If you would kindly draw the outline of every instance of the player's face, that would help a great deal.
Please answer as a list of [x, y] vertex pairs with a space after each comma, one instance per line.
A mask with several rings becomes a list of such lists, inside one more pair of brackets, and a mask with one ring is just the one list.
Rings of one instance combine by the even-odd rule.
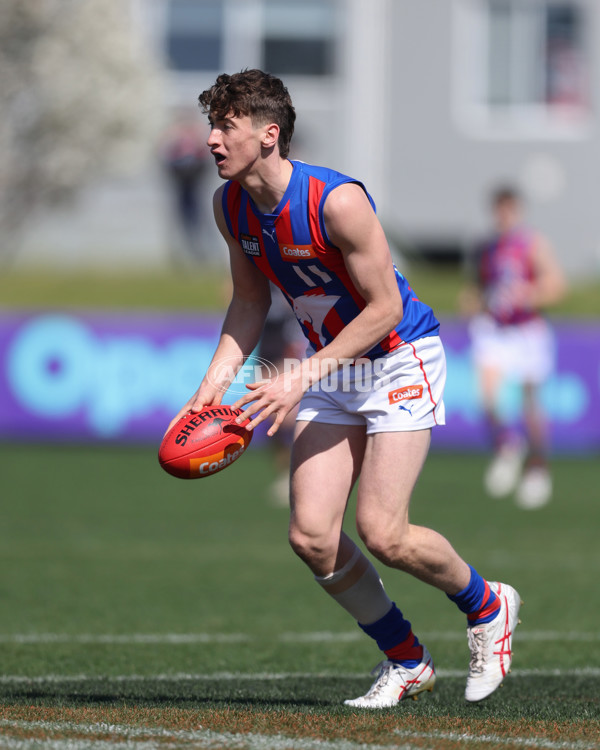
[[494, 207], [494, 218], [497, 229], [501, 233], [506, 233], [518, 226], [521, 220], [520, 208], [517, 202], [512, 200], [504, 200], [497, 203]]
[[216, 163], [219, 175], [224, 179], [243, 179], [259, 161], [261, 156], [261, 140], [264, 128], [255, 128], [249, 115], [238, 117], [228, 116], [222, 119], [210, 118], [211, 132], [207, 142]]

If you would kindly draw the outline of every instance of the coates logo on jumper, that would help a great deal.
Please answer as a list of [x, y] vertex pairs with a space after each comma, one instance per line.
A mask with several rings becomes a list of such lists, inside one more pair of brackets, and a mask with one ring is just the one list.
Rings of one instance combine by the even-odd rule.
[[316, 254], [312, 245], [300, 245], [279, 243], [280, 254], [283, 260], [290, 262], [296, 262], [299, 260], [312, 259], [316, 258]]
[[388, 392], [389, 403], [393, 404], [408, 400], [421, 398], [423, 394], [423, 385], [416, 385], [414, 386], [410, 386], [404, 387]]
[[247, 385], [257, 383], [265, 383], [262, 387], [267, 388], [279, 378], [279, 372], [276, 366], [268, 360], [260, 357], [252, 356], [244, 357], [242, 361], [236, 356], [232, 356], [220, 359], [212, 364], [208, 373], [208, 381], [221, 392], [228, 391], [232, 394], [241, 395], [249, 393]]

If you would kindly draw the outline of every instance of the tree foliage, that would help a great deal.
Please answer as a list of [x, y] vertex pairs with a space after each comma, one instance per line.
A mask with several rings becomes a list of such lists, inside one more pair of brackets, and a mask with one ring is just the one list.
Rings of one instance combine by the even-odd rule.
[[128, 162], [148, 144], [153, 136], [159, 80], [157, 70], [133, 16], [129, 0], [3, 0], [0, 4], [0, 165], [0, 228], [5, 239], [0, 247], [5, 253], [29, 215], [39, 207], [71, 196], [110, 164]]

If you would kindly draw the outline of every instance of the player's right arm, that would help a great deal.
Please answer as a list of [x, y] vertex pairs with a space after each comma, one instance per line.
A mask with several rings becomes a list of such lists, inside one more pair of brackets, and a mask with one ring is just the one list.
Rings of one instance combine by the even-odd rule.
[[229, 232], [223, 211], [222, 202], [223, 186], [216, 191], [213, 201], [213, 207], [216, 223], [228, 246], [232, 284], [232, 297], [223, 324], [219, 342], [207, 371], [198, 389], [172, 420], [168, 429], [182, 416], [190, 411], [200, 411], [204, 406], [220, 404], [223, 395], [243, 363], [245, 357], [250, 355], [258, 343], [271, 302], [270, 288], [268, 280], [246, 256], [240, 245]]
[[527, 303], [537, 311], [560, 302], [566, 294], [567, 288], [566, 278], [557, 260], [549, 241], [543, 235], [537, 235], [534, 239], [532, 253], [534, 268], [534, 280], [528, 291]]

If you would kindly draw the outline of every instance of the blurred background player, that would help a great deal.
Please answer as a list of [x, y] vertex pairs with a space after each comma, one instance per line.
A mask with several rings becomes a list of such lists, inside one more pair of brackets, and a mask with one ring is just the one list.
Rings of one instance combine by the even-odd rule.
[[[485, 489], [493, 497], [503, 497], [516, 490], [516, 502], [521, 507], [531, 509], [545, 505], [552, 496], [552, 481], [548, 466], [548, 431], [539, 391], [554, 367], [554, 343], [551, 329], [540, 310], [559, 301], [565, 292], [565, 281], [547, 239], [523, 224], [522, 199], [512, 186], [500, 186], [493, 193], [490, 200], [495, 232], [478, 248], [474, 258], [475, 285], [464, 291], [463, 307], [472, 317], [470, 328], [474, 361], [477, 370], [483, 405], [490, 427], [494, 448], [494, 456], [484, 476]], [[500, 410], [499, 399], [503, 385], [509, 381], [515, 381], [521, 389], [524, 434], [509, 427]]]
[[204, 178], [210, 154], [206, 144], [207, 131], [205, 125], [200, 120], [196, 111], [189, 108], [180, 108], [164, 135], [161, 156], [171, 192], [173, 216], [177, 230], [179, 243], [183, 245], [183, 252], [189, 259], [197, 262], [206, 259], [202, 251], [200, 230], [202, 221], [201, 209]]

